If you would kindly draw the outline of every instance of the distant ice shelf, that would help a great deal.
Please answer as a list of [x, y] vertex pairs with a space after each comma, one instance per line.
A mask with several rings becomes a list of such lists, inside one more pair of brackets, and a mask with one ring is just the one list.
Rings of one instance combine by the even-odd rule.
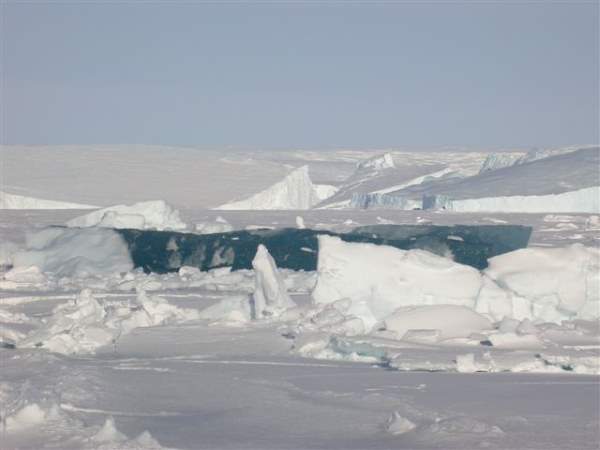
[[97, 206], [75, 203], [50, 200], [7, 193], [0, 190], [0, 209], [45, 209], [49, 210], [66, 209], [92, 209], [97, 208]]

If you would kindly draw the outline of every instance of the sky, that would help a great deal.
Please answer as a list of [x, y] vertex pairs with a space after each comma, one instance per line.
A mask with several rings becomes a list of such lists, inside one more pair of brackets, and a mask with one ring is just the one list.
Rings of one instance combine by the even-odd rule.
[[535, 147], [597, 143], [599, 139], [599, 7], [597, 2], [316, 2], [106, 2], [17, 2], [4, 0], [1, 4], [1, 144], [136, 144], [185, 145], [219, 148], [433, 147], [446, 146], [487, 147]]

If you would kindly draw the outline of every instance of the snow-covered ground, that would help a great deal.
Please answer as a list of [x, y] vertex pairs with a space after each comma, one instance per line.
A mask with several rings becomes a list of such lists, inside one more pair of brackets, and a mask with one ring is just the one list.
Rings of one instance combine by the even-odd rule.
[[[65, 202], [120, 206], [94, 211], [67, 209], [7, 209], [0, 211], [0, 448], [116, 449], [121, 448], [242, 449], [370, 448], [453, 449], [596, 449], [600, 438], [600, 216], [587, 212], [463, 212], [443, 210], [405, 211], [398, 209], [336, 209], [356, 193], [410, 189], [423, 184], [479, 186], [481, 177], [532, 169], [535, 180], [521, 189], [523, 194], [552, 192], [532, 166], [547, 158], [573, 158], [574, 149], [485, 160], [486, 152], [427, 153], [350, 151], [306, 152], [234, 152], [228, 157], [209, 152], [206, 160], [196, 158], [197, 150], [141, 149], [122, 155], [115, 148], [99, 149], [84, 182], [68, 180], [69, 171], [80, 170], [92, 149], [2, 149], [13, 170], [4, 172], [2, 191]], [[133, 270], [124, 245], [109, 228], [171, 229], [202, 233], [259, 228], [303, 227], [344, 232], [363, 224], [524, 224], [534, 228], [528, 248], [493, 258], [484, 272], [421, 250], [406, 251], [321, 237], [317, 272], [278, 270], [266, 247], [260, 247], [250, 270], [231, 272], [227, 267], [204, 273], [188, 266], [168, 275], [147, 274]], [[46, 158], [46, 152], [72, 158], [60, 177], [25, 176], [28, 157]], [[208, 209], [246, 198], [254, 210]], [[339, 191], [321, 202], [318, 185], [338, 186]], [[148, 164], [131, 166], [136, 153], [149, 150]], [[110, 185], [95, 178], [110, 172], [109, 164], [116, 167]], [[571, 181], [576, 180], [582, 164], [572, 164]], [[46, 226], [64, 224], [70, 228], [45, 230]], [[594, 185], [592, 176], [580, 183]], [[131, 203], [159, 199], [165, 202]]]

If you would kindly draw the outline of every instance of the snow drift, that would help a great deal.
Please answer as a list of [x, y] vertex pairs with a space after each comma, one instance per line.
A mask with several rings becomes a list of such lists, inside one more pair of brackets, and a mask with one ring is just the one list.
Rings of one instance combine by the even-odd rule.
[[308, 166], [303, 166], [288, 174], [283, 180], [260, 192], [244, 200], [228, 203], [220, 206], [214, 209], [227, 210], [305, 210], [311, 208], [326, 198], [334, 194], [336, 189], [331, 186], [324, 186], [314, 185], [309, 176]]
[[92, 209], [97, 208], [97, 206], [75, 203], [66, 202], [42, 199], [38, 198], [6, 193], [7, 192], [0, 191], [0, 209], [82, 209]]
[[82, 216], [77, 217], [67, 222], [67, 227], [92, 227], [96, 226], [103, 227], [123, 229], [127, 228], [136, 229], [179, 230], [183, 230], [187, 228], [186, 224], [181, 220], [179, 212], [162, 200], [136, 203], [132, 205], [117, 205], [101, 209]]

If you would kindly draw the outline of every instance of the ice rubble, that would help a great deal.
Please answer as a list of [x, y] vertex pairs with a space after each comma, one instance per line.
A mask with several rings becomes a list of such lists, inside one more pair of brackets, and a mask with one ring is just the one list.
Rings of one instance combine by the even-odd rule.
[[50, 209], [54, 210], [59, 209], [92, 209], [97, 208], [97, 206], [75, 203], [49, 200], [7, 193], [0, 190], [0, 209]]
[[[12, 435], [25, 432], [34, 429], [39, 430], [45, 428], [63, 428], [70, 431], [69, 441], [71, 445], [78, 441], [78, 448], [94, 450], [149, 450], [153, 449], [160, 450], [167, 450], [148, 431], [144, 431], [135, 438], [130, 439], [116, 427], [115, 421], [112, 416], [108, 416], [102, 426], [86, 426], [83, 421], [70, 417], [67, 413], [70, 409], [71, 404], [45, 401], [46, 402], [27, 402], [18, 409], [4, 417], [0, 417], [3, 421], [3, 432]], [[73, 435], [76, 429], [78, 436]]]
[[129, 228], [134, 229], [179, 230], [185, 230], [188, 226], [181, 220], [179, 212], [162, 200], [135, 203], [132, 205], [118, 205], [104, 208], [70, 220], [65, 224], [69, 227], [103, 227], [123, 229]]
[[244, 200], [228, 203], [220, 206], [214, 209], [227, 210], [306, 210], [311, 208], [326, 198], [334, 194], [336, 189], [330, 186], [326, 187], [319, 187], [313, 184], [309, 176], [308, 166], [303, 166], [289, 173], [283, 180], [260, 192]]
[[100, 228], [81, 229], [55, 227], [28, 234], [25, 249], [12, 254], [12, 264], [17, 268], [27, 268], [33, 265], [45, 273], [52, 273], [60, 277], [69, 276], [107, 275], [131, 270], [133, 266], [126, 243], [119, 234], [112, 230]]
[[217, 303], [206, 308], [200, 312], [200, 318], [227, 324], [238, 324], [254, 320], [279, 318], [285, 311], [297, 306], [288, 293], [288, 284], [283, 274], [279, 272], [273, 259], [265, 246], [261, 244], [258, 248], [255, 256], [252, 262], [254, 279], [254, 288], [251, 295], [239, 295], [226, 297]]
[[167, 322], [181, 322], [198, 319], [198, 314], [196, 310], [180, 308], [170, 304], [162, 298], [149, 296], [142, 290], [138, 292], [136, 300], [132, 302], [96, 298], [90, 289], [83, 289], [74, 301], [57, 306], [41, 328], [34, 330], [16, 345], [21, 348], [41, 347], [57, 353], [67, 354], [80, 353], [92, 353], [99, 347], [113, 343], [136, 328], [154, 326]]

